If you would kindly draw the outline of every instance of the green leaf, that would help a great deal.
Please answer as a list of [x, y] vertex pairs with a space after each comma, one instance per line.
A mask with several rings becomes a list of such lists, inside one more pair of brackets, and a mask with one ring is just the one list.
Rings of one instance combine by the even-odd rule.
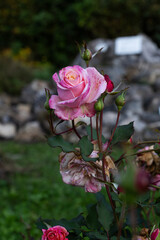
[[75, 150], [73, 144], [72, 144], [67, 141], [65, 141], [61, 135], [56, 135], [58, 136], [55, 136], [48, 138], [48, 143], [51, 147], [56, 148], [54, 147], [59, 147], [65, 152], [70, 152]]
[[87, 136], [84, 136], [80, 139], [79, 144], [81, 152], [81, 154], [85, 154], [83, 155], [88, 156], [92, 153], [93, 149], [93, 144], [89, 141]]
[[86, 216], [86, 220], [88, 228], [95, 230], [100, 228], [101, 226], [98, 220], [98, 216], [96, 208], [97, 204], [93, 204], [87, 207], [88, 213], [87, 218]]
[[104, 196], [100, 193], [98, 193], [97, 195], [96, 193], [97, 203], [97, 207], [98, 219], [99, 221], [102, 225], [106, 231], [109, 231], [111, 225], [113, 221], [114, 217], [112, 210], [110, 206], [106, 201]]
[[160, 157], [160, 144], [156, 143], [154, 146], [155, 151]]
[[160, 240], [160, 234], [158, 234], [158, 237], [157, 235], [156, 240]]
[[85, 161], [95, 161], [98, 159], [94, 158], [89, 158], [88, 156], [92, 153], [93, 149], [93, 144], [89, 141], [87, 136], [83, 136], [80, 140], [78, 144], [79, 144], [80, 150], [82, 157]]
[[75, 230], [79, 230], [79, 232], [81, 228], [78, 222], [74, 221], [74, 218], [73, 220], [59, 219], [61, 220], [51, 219], [43, 219], [39, 218], [36, 224], [38, 225], [36, 226], [40, 229], [47, 229], [46, 223], [51, 226], [54, 226], [59, 225], [65, 227], [68, 231]]
[[102, 235], [101, 233], [94, 231], [96, 232], [90, 232], [86, 234], [90, 239], [99, 240], [106, 240], [107, 238], [107, 236], [106, 235]]
[[[90, 125], [87, 125], [86, 128], [87, 133], [91, 140], [91, 129]], [[95, 129], [93, 128], [92, 127], [93, 140], [97, 140], [97, 133]], [[105, 137], [102, 135], [102, 142], [105, 143], [106, 141]]]
[[133, 122], [132, 122], [127, 125], [118, 126], [115, 132], [114, 136], [112, 140], [112, 144], [115, 144], [119, 142], [124, 142], [128, 141], [133, 134], [134, 132]]
[[[117, 240], [117, 236], [114, 236], [110, 239], [113, 240]], [[128, 240], [128, 237], [127, 239], [121, 236], [120, 239], [121, 240]]]

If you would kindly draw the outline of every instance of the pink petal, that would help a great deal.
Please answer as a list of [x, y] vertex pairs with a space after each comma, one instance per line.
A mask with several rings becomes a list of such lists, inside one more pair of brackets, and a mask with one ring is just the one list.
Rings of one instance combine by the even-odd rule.
[[101, 191], [102, 185], [101, 183], [97, 181], [92, 178], [92, 180], [88, 180], [88, 181], [85, 186], [85, 190], [86, 192], [90, 192], [95, 193]]
[[75, 97], [71, 90], [68, 88], [63, 88], [57, 85], [57, 89], [59, 98], [63, 101], [68, 100], [76, 98]]
[[55, 82], [58, 83], [60, 81], [57, 73], [54, 73], [52, 77]]
[[155, 229], [151, 235], [151, 240], [156, 240], [157, 237], [160, 231], [159, 229]]
[[90, 91], [88, 95], [87, 101], [85, 102], [90, 103], [97, 100], [104, 91], [106, 90], [107, 84], [103, 76], [104, 75], [101, 75], [94, 67], [90, 67], [86, 69], [87, 72], [90, 79], [91, 86], [90, 87]]
[[81, 109], [81, 117], [88, 116], [86, 117], [91, 117], [95, 115], [96, 112], [95, 111], [94, 106], [95, 102], [93, 102], [91, 103], [85, 104], [80, 107]]
[[83, 92], [85, 85], [84, 81], [82, 82], [76, 86], [71, 87], [67, 88], [62, 87], [62, 85], [58, 84], [57, 83], [57, 88], [58, 94], [61, 100], [66, 100], [75, 99], [73, 98], [77, 97]]

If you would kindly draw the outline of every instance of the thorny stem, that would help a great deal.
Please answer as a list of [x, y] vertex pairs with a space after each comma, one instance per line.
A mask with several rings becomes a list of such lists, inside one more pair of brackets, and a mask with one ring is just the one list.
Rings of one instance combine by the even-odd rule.
[[103, 109], [100, 114], [100, 134], [99, 138], [100, 142], [100, 152], [102, 152], [102, 129], [103, 115]]
[[[110, 193], [109, 188], [107, 184], [105, 184], [105, 187], [108, 195], [109, 201], [110, 201], [114, 216], [117, 223], [117, 226], [119, 226], [118, 218], [115, 211], [115, 203], [112, 198]], [[106, 151], [107, 151], [110, 145], [114, 135], [116, 129], [118, 124], [120, 113], [120, 111], [118, 111], [116, 123], [114, 129], [110, 138], [107, 146], [105, 150]], [[103, 154], [102, 163], [102, 167], [104, 182], [106, 182], [105, 166], [105, 153]], [[101, 122], [102, 120], [103, 114], [101, 117]]]
[[107, 236], [108, 240], [110, 240], [108, 230], [107, 232]]
[[[155, 192], [153, 192], [151, 200], [150, 199], [149, 203], [150, 205], [153, 201], [155, 196]], [[150, 207], [147, 213], [147, 219], [149, 219], [150, 213], [152, 209], [152, 207]]]
[[92, 117], [90, 117], [90, 124], [91, 136], [91, 141], [93, 141], [93, 134], [92, 121]]
[[81, 138], [81, 137], [77, 131], [74, 123], [74, 120], [72, 120], [72, 127], [75, 133], [78, 137], [80, 140]]
[[[118, 218], [115, 211], [115, 204], [111, 196], [108, 185], [106, 183], [105, 186], [109, 200], [112, 208], [115, 219], [117, 223], [118, 226]], [[105, 167], [106, 162], [105, 164], [105, 154], [103, 154], [102, 161], [102, 170], [103, 174], [104, 182], [106, 182], [106, 178]]]
[[56, 135], [60, 135], [66, 133], [73, 131], [73, 128], [71, 128], [67, 130], [59, 133], [55, 133]]
[[101, 147], [100, 146], [99, 132], [99, 126], [98, 122], [99, 118], [99, 113], [97, 113], [96, 118], [96, 130], [98, 143], [99, 151]]
[[159, 148], [154, 148], [156, 149], [152, 149], [141, 151], [127, 155], [124, 156], [127, 157], [128, 157], [141, 154], [149, 152], [153, 152], [154, 151], [159, 150]]
[[160, 140], [156, 140], [158, 141], [146, 141], [137, 143], [134, 147], [135, 148], [140, 145], [146, 144], [159, 143], [160, 143]]
[[133, 204], [130, 209], [130, 214], [131, 222], [132, 230], [133, 240], [136, 240], [136, 237], [135, 239], [136, 235], [136, 218], [135, 211], [135, 207]]
[[125, 216], [125, 212], [126, 204], [124, 203], [123, 202], [121, 214], [120, 218], [118, 231], [117, 240], [121, 240], [120, 239], [121, 234], [124, 221]]

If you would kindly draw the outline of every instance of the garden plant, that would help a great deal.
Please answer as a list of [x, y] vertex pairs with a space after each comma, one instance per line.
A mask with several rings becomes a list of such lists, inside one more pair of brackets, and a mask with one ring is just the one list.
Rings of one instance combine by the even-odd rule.
[[[96, 68], [90, 66], [90, 61], [98, 52], [93, 54], [84, 43], [83, 48], [80, 52], [81, 56], [86, 63], [86, 68], [77, 65], [73, 66], [68, 66], [59, 71], [59, 74], [54, 73], [53, 78], [57, 86], [57, 95], [51, 95], [50, 91], [46, 89], [46, 98], [45, 107], [48, 112], [51, 134], [48, 138], [49, 145], [53, 148], [61, 148], [61, 152], [59, 156], [60, 172], [64, 183], [79, 187], [84, 188], [84, 191], [94, 193], [97, 202], [86, 207], [86, 211], [70, 220], [64, 219], [46, 219], [40, 218], [37, 222], [38, 228], [42, 230], [42, 240], [65, 240], [69, 239], [102, 240], [121, 240], [126, 239], [142, 240], [147, 239], [156, 240], [160, 239], [160, 139], [143, 142], [133, 142], [134, 128], [134, 122], [131, 122], [126, 125], [119, 125], [119, 118], [124, 105], [127, 104], [125, 99], [128, 87], [121, 90], [119, 84], [116, 88], [107, 74], [103, 72], [98, 72]], [[103, 114], [104, 106], [108, 96], [113, 97], [117, 108], [117, 119], [108, 139], [103, 136]], [[73, 125], [62, 132], [57, 131], [57, 126], [65, 121], [70, 121]], [[66, 134], [74, 133], [79, 141], [72, 143], [67, 140]], [[88, 126], [82, 119], [87, 116], [91, 120]], [[60, 119], [57, 125], [54, 121], [55, 116]], [[93, 127], [93, 116], [96, 122], [94, 129]], [[83, 131], [79, 131], [83, 127]]]

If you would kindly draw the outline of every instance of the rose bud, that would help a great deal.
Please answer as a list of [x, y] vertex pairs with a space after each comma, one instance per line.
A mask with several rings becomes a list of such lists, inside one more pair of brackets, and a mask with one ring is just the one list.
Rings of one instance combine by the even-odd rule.
[[81, 56], [84, 61], [90, 61], [92, 57], [92, 54], [90, 50], [89, 49], [85, 49], [82, 54]]
[[151, 240], [155, 240], [158, 239], [156, 240], [160, 239], [160, 230], [159, 229], [155, 229], [152, 233], [151, 236]]
[[117, 97], [115, 101], [116, 105], [117, 105], [118, 111], [122, 111], [121, 110], [125, 104], [125, 100], [124, 93], [123, 93]]
[[138, 169], [136, 174], [135, 185], [136, 189], [139, 193], [143, 193], [143, 192], [147, 191], [150, 184], [150, 175], [147, 171], [146, 173], [146, 170], [141, 168], [142, 169]]
[[112, 92], [114, 88], [114, 86], [113, 82], [112, 82], [107, 74], [105, 74], [104, 77], [107, 83], [107, 86], [106, 91], [108, 92]]
[[47, 110], [51, 110], [49, 105], [49, 101], [51, 94], [50, 96], [50, 91], [49, 90], [45, 88], [46, 98], [46, 100], [44, 104], [44, 108]]
[[96, 103], [95, 102], [94, 108], [96, 111], [97, 112], [101, 112], [102, 111], [104, 107], [104, 103], [102, 98], [99, 98]]

